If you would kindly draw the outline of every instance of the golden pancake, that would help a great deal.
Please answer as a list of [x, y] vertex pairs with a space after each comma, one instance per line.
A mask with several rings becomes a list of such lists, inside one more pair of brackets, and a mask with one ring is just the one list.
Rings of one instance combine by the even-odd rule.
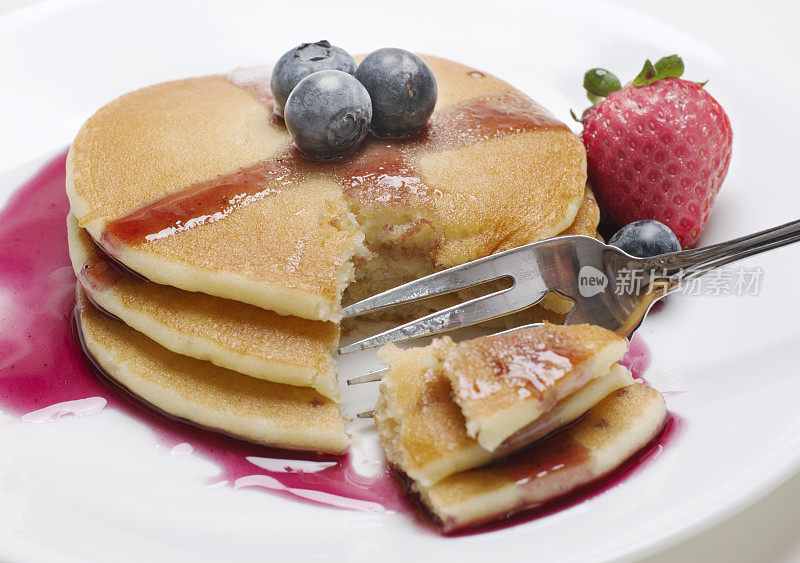
[[580, 235], [598, 238], [597, 228], [600, 220], [600, 214], [599, 207], [591, 189], [588, 184], [583, 199], [573, 222], [567, 229], [560, 233], [560, 235]]
[[436, 352], [432, 346], [403, 350], [389, 344], [379, 352], [379, 359], [391, 368], [381, 382], [379, 399], [375, 411], [375, 420], [384, 450], [389, 461], [415, 481], [424, 486], [429, 486], [455, 473], [484, 465], [525, 447], [575, 420], [613, 391], [634, 383], [629, 371], [615, 363], [607, 372], [598, 375], [579, 389], [561, 400], [529, 426], [518, 431], [491, 453], [466, 433], [466, 421], [460, 409], [451, 397], [452, 389], [450, 382], [434, 358]]
[[541, 441], [524, 451], [491, 465], [455, 474], [431, 486], [413, 483], [412, 488], [417, 491], [425, 504], [442, 523], [446, 531], [473, 526], [556, 499], [612, 472], [657, 436], [666, 419], [666, 409], [663, 397], [654, 389], [635, 383], [614, 392], [588, 411], [584, 417], [567, 429]]
[[417, 276], [560, 233], [573, 224], [583, 198], [586, 179], [585, 151], [578, 137], [529, 98], [501, 80], [462, 65], [433, 57], [426, 57], [438, 80], [439, 100], [427, 130], [415, 139], [400, 141], [369, 139], [356, 154], [335, 163], [311, 163], [295, 155], [284, 125], [271, 119], [272, 103], [264, 88], [269, 76], [208, 76], [160, 84], [119, 97], [92, 116], [77, 134], [68, 159], [67, 190], [75, 218], [115, 258], [155, 282], [227, 298], [310, 319], [338, 320], [343, 289], [354, 277], [353, 258], [360, 267], [370, 262], [362, 243], [379, 255], [393, 238], [419, 266]]
[[588, 324], [566, 326], [546, 324], [473, 339], [456, 344], [447, 336], [434, 340], [433, 344], [442, 372], [450, 381], [454, 399], [464, 415], [468, 435], [476, 439], [484, 449], [492, 451], [519, 430], [535, 421], [558, 402], [580, 388], [597, 375], [604, 373], [625, 354], [628, 346], [626, 339], [608, 330]]
[[338, 402], [339, 398], [333, 354], [338, 345], [338, 327], [332, 323], [279, 315], [251, 305], [153, 283], [124, 270], [103, 254], [85, 230], [79, 228], [71, 214], [67, 219], [69, 251], [74, 270], [83, 289], [94, 303], [171, 351], [202, 360], [260, 379], [297, 386], [312, 387], [327, 397]]
[[175, 354], [122, 323], [103, 314], [90, 303], [78, 286], [79, 326], [86, 349], [101, 370], [129, 391], [155, 407], [172, 416], [254, 442], [284, 448], [335, 453], [346, 451], [348, 441], [337, 405], [312, 389], [273, 383], [242, 375], [206, 362]]

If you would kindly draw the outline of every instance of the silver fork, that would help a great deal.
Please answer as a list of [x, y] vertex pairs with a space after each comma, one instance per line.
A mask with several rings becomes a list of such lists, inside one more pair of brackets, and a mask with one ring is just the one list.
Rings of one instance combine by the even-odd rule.
[[[575, 302], [566, 319], [566, 324], [589, 323], [605, 327], [628, 337], [638, 328], [656, 301], [683, 288], [688, 283], [714, 269], [759, 253], [800, 241], [800, 219], [779, 226], [729, 241], [702, 248], [671, 253], [648, 258], [632, 257], [619, 249], [587, 236], [564, 236], [533, 243], [480, 259], [427, 276], [350, 305], [343, 310], [343, 318], [350, 318], [506, 278], [513, 282], [510, 287], [442, 310], [343, 347], [338, 352], [344, 354], [389, 343], [443, 333], [518, 312], [539, 303], [550, 290]], [[373, 380], [377, 373], [356, 378], [352, 383]]]

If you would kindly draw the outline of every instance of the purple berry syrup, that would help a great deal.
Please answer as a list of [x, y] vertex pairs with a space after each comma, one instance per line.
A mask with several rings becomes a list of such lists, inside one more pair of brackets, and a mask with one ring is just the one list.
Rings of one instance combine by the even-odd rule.
[[[51, 422], [65, 415], [88, 416], [109, 407], [121, 411], [153, 429], [154, 439], [167, 446], [206, 457], [219, 467], [219, 475], [206, 485], [225, 485], [237, 488], [255, 486], [298, 500], [336, 506], [346, 509], [419, 513], [402, 480], [387, 466], [378, 477], [365, 478], [352, 468], [349, 457], [294, 452], [260, 446], [186, 424], [147, 407], [95, 372], [84, 353], [71, 320], [75, 302], [75, 279], [68, 255], [65, 222], [69, 207], [65, 192], [65, 152], [52, 160], [12, 195], [0, 213], [0, 289], [2, 296], [0, 323], [0, 411], [20, 418], [20, 424]], [[679, 425], [672, 416], [659, 436], [624, 466], [600, 481], [546, 505], [529, 510], [511, 518], [466, 533], [481, 532], [545, 516], [596, 495], [614, 485], [659, 453]], [[629, 354], [622, 362], [640, 378], [650, 362], [649, 350], [641, 339], [634, 336]], [[267, 458], [270, 470], [253, 464], [247, 457]]]

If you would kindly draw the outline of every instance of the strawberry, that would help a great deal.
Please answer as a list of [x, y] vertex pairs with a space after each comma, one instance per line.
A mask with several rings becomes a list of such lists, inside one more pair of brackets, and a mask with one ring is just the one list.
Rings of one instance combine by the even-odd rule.
[[594, 105], [586, 110], [582, 116], [583, 130], [581, 136], [586, 148], [589, 179], [602, 212], [620, 226], [639, 220], [650, 219], [659, 221], [672, 228], [684, 249], [694, 246], [711, 210], [714, 200], [727, 173], [731, 156], [732, 132], [729, 119], [722, 107], [700, 84], [682, 79], [683, 61], [673, 54], [653, 64], [647, 60], [642, 71], [631, 83], [622, 87], [616, 76], [603, 69], [592, 69], [583, 77], [587, 93]]

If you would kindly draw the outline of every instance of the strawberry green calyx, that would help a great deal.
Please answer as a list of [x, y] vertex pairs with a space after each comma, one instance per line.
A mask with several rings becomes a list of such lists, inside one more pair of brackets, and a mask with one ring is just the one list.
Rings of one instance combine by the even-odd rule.
[[[601, 102], [610, 94], [623, 88], [617, 76], [605, 69], [601, 68], [593, 68], [586, 72], [584, 76], [583, 86], [586, 90], [587, 96], [593, 107]], [[572, 109], [570, 109], [570, 115], [576, 122], [583, 123], [583, 117], [578, 117]]]
[[[625, 85], [625, 87], [639, 87], [651, 84], [661, 79], [670, 77], [679, 78], [684, 74], [684, 63], [678, 55], [674, 54], [661, 58], [653, 64], [648, 58], [645, 62], [642, 69], [634, 79]], [[602, 68], [593, 68], [585, 73], [583, 83], [590, 101], [595, 105], [607, 97], [613, 92], [623, 89], [623, 87], [619, 79], [611, 72]]]
[[[673, 54], [659, 59], [654, 63], [647, 59], [638, 75], [632, 80], [623, 86], [618, 77], [608, 70], [603, 68], [593, 68], [584, 73], [583, 85], [586, 91], [587, 96], [593, 107], [605, 100], [612, 93], [626, 88], [647, 86], [665, 78], [680, 78], [684, 72], [684, 64], [680, 56]], [[580, 118], [570, 109], [570, 114], [575, 121], [583, 123], [586, 113]], [[702, 88], [708, 81], [696, 83]]]
[[631, 81], [630, 85], [636, 87], [648, 85], [658, 80], [669, 77], [680, 78], [684, 71], [684, 65], [682, 59], [677, 55], [671, 55], [660, 59], [653, 65], [649, 59], [646, 60], [642, 69], [638, 75]]
[[622, 88], [620, 81], [615, 75], [606, 69], [598, 68], [593, 68], [585, 73], [584, 78], [583, 85], [587, 92], [587, 96], [593, 104], [597, 103], [609, 95], [609, 94]]

